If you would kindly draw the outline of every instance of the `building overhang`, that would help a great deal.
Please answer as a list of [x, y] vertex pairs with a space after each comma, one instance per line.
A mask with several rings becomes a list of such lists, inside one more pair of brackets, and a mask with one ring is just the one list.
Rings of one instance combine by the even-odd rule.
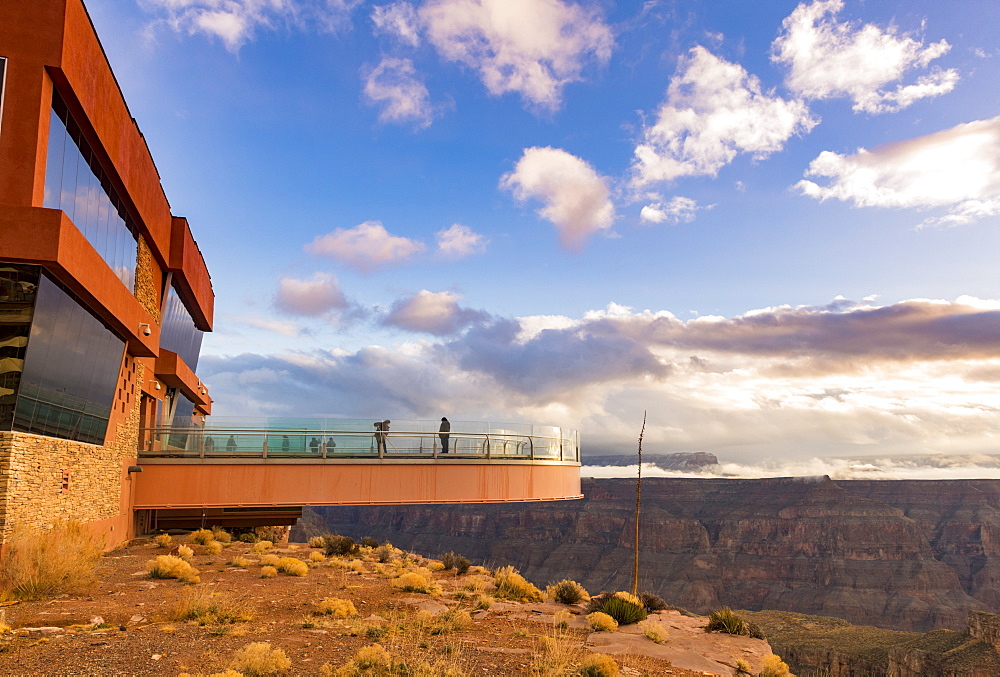
[[203, 409], [210, 409], [212, 400], [208, 395], [208, 389], [177, 353], [162, 348], [156, 360], [154, 371], [156, 378], [168, 386], [179, 389], [196, 407]]

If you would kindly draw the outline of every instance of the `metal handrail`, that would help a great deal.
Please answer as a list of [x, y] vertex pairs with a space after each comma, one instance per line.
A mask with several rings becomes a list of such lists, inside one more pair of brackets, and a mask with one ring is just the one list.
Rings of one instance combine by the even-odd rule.
[[313, 430], [296, 427], [195, 427], [162, 426], [140, 429], [139, 458], [173, 457], [274, 459], [287, 458], [335, 459], [340, 458], [494, 458], [535, 460], [540, 459], [580, 461], [577, 431], [559, 429], [559, 435], [540, 435], [501, 431], [467, 432], [452, 429], [448, 434], [450, 449], [446, 456], [440, 444], [440, 432], [423, 430], [390, 430], [386, 432], [385, 445], [378, 445], [378, 433], [356, 430]]

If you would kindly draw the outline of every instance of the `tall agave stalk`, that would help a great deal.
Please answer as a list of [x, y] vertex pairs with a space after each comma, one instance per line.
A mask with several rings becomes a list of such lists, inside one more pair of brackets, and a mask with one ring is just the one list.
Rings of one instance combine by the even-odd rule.
[[638, 594], [639, 560], [639, 539], [641, 496], [641, 464], [642, 444], [646, 422], [647, 413], [644, 409], [643, 421], [642, 426], [638, 440], [638, 472], [635, 517], [634, 552], [634, 566], [632, 588], [631, 592], [634, 596]]

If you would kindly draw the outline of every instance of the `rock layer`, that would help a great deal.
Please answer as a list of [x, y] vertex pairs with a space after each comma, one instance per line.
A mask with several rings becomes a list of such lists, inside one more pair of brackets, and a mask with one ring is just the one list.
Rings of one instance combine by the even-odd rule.
[[[827, 478], [746, 480], [645, 478], [640, 533], [640, 588], [658, 594], [671, 603], [703, 614], [724, 605], [751, 610], [773, 609], [840, 617], [854, 623], [921, 631], [937, 628], [964, 629], [970, 610], [997, 611], [1000, 601], [1000, 481], [832, 481]], [[366, 535], [430, 555], [452, 550], [482, 564], [513, 564], [538, 585], [564, 578], [576, 579], [591, 591], [629, 588], [632, 574], [635, 496], [633, 479], [583, 479], [583, 500], [509, 505], [326, 507], [308, 510], [297, 528], [301, 537], [332, 531], [359, 538]]]

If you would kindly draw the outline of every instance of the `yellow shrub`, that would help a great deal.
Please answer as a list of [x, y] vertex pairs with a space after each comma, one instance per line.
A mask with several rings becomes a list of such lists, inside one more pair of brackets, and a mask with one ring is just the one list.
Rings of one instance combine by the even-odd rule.
[[392, 658], [382, 645], [374, 644], [360, 648], [355, 654], [352, 660], [346, 664], [334, 674], [338, 677], [353, 677], [363, 675], [387, 675], [392, 674], [393, 663]]
[[268, 578], [276, 576], [278, 572], [276, 568], [272, 566], [261, 566], [261, 578]]
[[404, 573], [391, 581], [392, 585], [404, 591], [429, 594], [433, 596], [441, 595], [442, 590], [440, 585], [434, 584], [428, 576], [416, 571], [413, 571]]
[[314, 536], [309, 539], [308, 542], [309, 547], [314, 548], [321, 548], [325, 547], [325, 541], [323, 536]]
[[273, 542], [265, 540], [260, 540], [252, 545], [252, 551], [256, 553], [262, 553], [273, 548]]
[[259, 564], [263, 566], [276, 566], [280, 560], [280, 557], [277, 555], [268, 553], [262, 556], [259, 561]]
[[194, 554], [192, 548], [185, 545], [180, 545], [177, 550], [179, 557], [188, 561]]
[[314, 551], [309, 554], [309, 560], [313, 562], [321, 562], [325, 559], [323, 554], [319, 552]]
[[439, 561], [432, 561], [427, 567], [433, 572], [440, 571], [444, 570], [445, 567], [443, 563]]
[[191, 543], [204, 545], [213, 540], [215, 540], [214, 535], [210, 529], [200, 529], [190, 533], [187, 540]]
[[599, 632], [601, 631], [612, 632], [618, 630], [618, 624], [616, 620], [608, 614], [601, 612], [595, 612], [585, 616], [592, 629]]
[[[228, 668], [226, 671], [217, 673], [211, 673], [208, 677], [245, 677], [242, 673]], [[177, 677], [206, 677], [206, 675], [186, 673], [179, 673]]]
[[354, 616], [358, 613], [352, 601], [333, 597], [335, 598], [326, 598], [317, 603], [317, 614], [322, 615], [331, 615], [339, 617], [343, 617]]
[[651, 620], [644, 620], [638, 624], [638, 629], [642, 632], [645, 637], [658, 644], [664, 643], [669, 638], [669, 634], [665, 627], [658, 622]]
[[791, 674], [788, 665], [782, 661], [780, 657], [774, 654], [768, 654], [761, 660], [759, 677], [787, 677]]
[[221, 527], [217, 526], [213, 526], [212, 529], [213, 539], [221, 543], [226, 544], [232, 542], [232, 537], [230, 533], [225, 530]]
[[20, 599], [33, 599], [54, 594], [78, 592], [89, 588], [96, 580], [95, 572], [103, 551], [104, 540], [74, 519], [56, 524], [53, 528], [45, 530], [15, 526], [8, 539], [0, 566], [0, 596], [6, 591]]
[[199, 583], [198, 571], [192, 567], [190, 563], [179, 557], [168, 555], [159, 555], [154, 560], [150, 560], [147, 564], [148, 573], [151, 578], [166, 579], [177, 579], [183, 582], [194, 583]]
[[269, 675], [284, 672], [291, 668], [291, 661], [286, 656], [283, 650], [279, 648], [272, 649], [269, 642], [255, 642], [246, 645], [235, 653], [232, 660], [232, 668], [250, 677]]
[[302, 577], [307, 575], [309, 570], [308, 565], [303, 561], [293, 557], [281, 557], [275, 566], [281, 572], [290, 576], [298, 576]]
[[499, 598], [520, 601], [541, 601], [542, 593], [538, 588], [528, 581], [512, 566], [506, 566], [496, 571], [494, 575], [494, 583], [497, 588], [495, 595]]
[[585, 658], [581, 665], [579, 674], [584, 677], [618, 677], [620, 670], [618, 664], [611, 656], [595, 653]]
[[222, 544], [217, 541], [213, 540], [206, 543], [206, 553], [213, 555], [217, 555], [221, 553], [223, 548]]
[[558, 603], [567, 604], [576, 604], [582, 601], [590, 601], [590, 595], [583, 586], [572, 580], [565, 579], [554, 584], [546, 586], [545, 597]]
[[359, 559], [352, 559], [348, 565], [351, 570], [360, 573], [364, 573], [366, 570], [364, 563]]
[[158, 547], [165, 548], [169, 546], [173, 539], [170, 534], [163, 533], [156, 536], [154, 540]]
[[474, 607], [477, 609], [487, 610], [497, 601], [494, 597], [490, 595], [480, 593], [475, 596], [474, 603]]
[[253, 563], [253, 561], [241, 555], [238, 555], [230, 561], [230, 565], [235, 567], [244, 568], [251, 566]]
[[170, 619], [176, 621], [194, 621], [203, 626], [210, 625], [231, 624], [236, 622], [253, 620], [255, 614], [247, 601], [243, 600], [235, 600], [221, 593], [211, 593], [204, 589], [198, 588], [185, 595], [178, 603], [170, 615]]

